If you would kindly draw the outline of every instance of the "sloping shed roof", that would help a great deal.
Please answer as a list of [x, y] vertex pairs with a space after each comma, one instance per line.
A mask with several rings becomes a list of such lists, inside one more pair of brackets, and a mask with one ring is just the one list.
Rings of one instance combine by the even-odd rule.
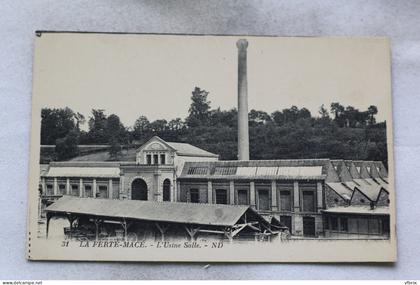
[[95, 177], [100, 178], [98, 177], [109, 178], [120, 178], [120, 167], [91, 167], [93, 166], [85, 167], [70, 166], [68, 167], [55, 167], [53, 166], [49, 168], [48, 172], [43, 175], [46, 177]]
[[341, 206], [337, 207], [334, 207], [326, 209], [321, 211], [325, 213], [344, 214], [353, 214], [372, 215], [389, 215], [389, 207], [376, 207], [373, 209], [370, 208], [370, 206]]
[[353, 181], [347, 181], [343, 183], [348, 187], [353, 190], [359, 185], [357, 184]]
[[355, 179], [353, 180], [359, 184], [356, 189], [358, 189], [372, 201], [376, 201], [380, 191], [383, 187], [379, 185], [376, 183], [371, 183], [367, 181], [364, 179]]
[[51, 212], [72, 213], [106, 217], [134, 219], [150, 221], [167, 222], [190, 224], [225, 226], [234, 226], [245, 212], [251, 211], [262, 219], [264, 219], [248, 206], [185, 203], [175, 202], [155, 202], [149, 201], [127, 200], [98, 199], [90, 198], [81, 198], [69, 196], [64, 196], [46, 208], [46, 212]]
[[389, 184], [385, 182], [385, 181], [380, 178], [376, 178], [375, 180], [377, 184], [378, 184], [387, 191], [389, 192]]
[[342, 183], [331, 183], [327, 182], [326, 184], [342, 197], [348, 200], [350, 200], [353, 192], [354, 191], [350, 189]]
[[369, 178], [367, 179], [363, 179], [363, 180], [372, 185], [378, 185], [382, 186], [381, 181], [384, 185], [385, 183], [387, 188], [388, 183], [387, 185], [384, 181], [382, 181], [378, 178], [372, 179], [374, 178]]
[[217, 157], [219, 156], [215, 154], [202, 149], [187, 143], [173, 142], [166, 142], [168, 145], [175, 149], [178, 155], [190, 156], [211, 157]]

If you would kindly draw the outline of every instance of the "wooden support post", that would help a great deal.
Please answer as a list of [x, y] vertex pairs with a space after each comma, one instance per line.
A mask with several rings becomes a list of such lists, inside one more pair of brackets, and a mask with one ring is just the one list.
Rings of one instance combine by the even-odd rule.
[[156, 222], [155, 221], [155, 226], [157, 227], [160, 232], [161, 236], [161, 241], [163, 242], [165, 239], [164, 235], [167, 230], [169, 226], [169, 225], [160, 224]]
[[126, 221], [124, 217], [123, 220], [121, 223], [122, 226], [124, 231], [124, 241], [127, 241], [127, 230], [128, 226]]
[[70, 213], [69, 215], [68, 213], [67, 218], [70, 224], [70, 238], [72, 238], [73, 230], [73, 223], [75, 219]]
[[99, 219], [95, 219], [94, 221], [95, 225], [95, 240], [98, 240], [99, 236], [99, 227], [100, 221]]
[[228, 238], [230, 244], [231, 243], [233, 242], [233, 239], [232, 228], [226, 228], [224, 231], [226, 237]]
[[46, 238], [48, 238], [49, 232], [49, 226], [50, 220], [52, 217], [50, 213], [47, 213], [46, 216]]
[[201, 228], [202, 227], [197, 227], [195, 230], [191, 225], [191, 228], [188, 228], [188, 226], [184, 225], [185, 230], [186, 230], [190, 237], [191, 242], [192, 241], [195, 240], [195, 236], [197, 233]]

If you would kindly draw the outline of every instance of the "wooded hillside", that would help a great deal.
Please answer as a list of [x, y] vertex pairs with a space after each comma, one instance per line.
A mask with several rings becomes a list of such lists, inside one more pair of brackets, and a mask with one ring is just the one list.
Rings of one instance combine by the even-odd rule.
[[[196, 87], [192, 93], [191, 104], [188, 115], [185, 119], [177, 118], [168, 121], [163, 119], [151, 121], [140, 114], [133, 126], [124, 126], [116, 114], [106, 115], [104, 110], [94, 109], [87, 120], [89, 131], [83, 131], [80, 127], [86, 120], [82, 114], [68, 108], [60, 109], [52, 109], [46, 108], [42, 109], [41, 145], [56, 145], [54, 154], [49, 153], [48, 157], [41, 156], [41, 162], [47, 162], [51, 160], [66, 160], [81, 154], [78, 145], [99, 145], [108, 144], [111, 160], [118, 160], [122, 148], [128, 148], [140, 145], [155, 135], [167, 141], [186, 142], [219, 155], [221, 160], [234, 160], [237, 156], [237, 110], [212, 109], [209, 99], [209, 92]], [[386, 122], [376, 122], [375, 116], [378, 111], [376, 106], [368, 106], [364, 112], [350, 106], [344, 106], [334, 101], [328, 109], [321, 105], [318, 114], [311, 114], [308, 109], [294, 106], [268, 114], [259, 110], [250, 110], [249, 115], [250, 137], [250, 159], [277, 159], [320, 158], [366, 160], [379, 160], [387, 163]]]

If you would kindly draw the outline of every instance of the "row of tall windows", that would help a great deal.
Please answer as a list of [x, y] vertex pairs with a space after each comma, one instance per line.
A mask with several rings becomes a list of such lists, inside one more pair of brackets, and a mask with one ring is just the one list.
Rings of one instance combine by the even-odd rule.
[[[98, 186], [97, 184], [96, 198], [109, 198], [109, 196], [108, 185], [104, 185], [100, 184]], [[80, 197], [80, 184], [78, 183], [71, 183], [70, 186], [70, 195]], [[83, 184], [82, 188], [83, 186], [84, 193], [83, 197], [93, 197], [93, 185], [91, 184]], [[65, 195], [66, 193], [66, 184], [64, 184], [60, 183], [59, 185], [58, 183], [58, 195]], [[53, 184], [46, 184], [46, 194], [52, 196], [50, 195], [54, 195]]]
[[146, 157], [146, 161], [148, 165], [156, 165], [160, 164], [165, 165], [166, 163], [166, 154], [147, 154]]
[[[310, 190], [305, 190], [301, 191], [301, 195], [302, 199], [301, 204], [301, 210], [304, 212], [316, 212], [316, 190]], [[270, 200], [271, 201], [270, 188], [261, 188], [256, 190], [257, 199], [256, 204], [258, 210], [271, 210]], [[279, 190], [280, 198], [278, 202], [279, 210], [287, 212], [293, 210], [293, 190]], [[235, 204], [242, 205], [249, 205], [250, 201], [249, 194], [249, 189], [236, 189], [236, 199]], [[214, 191], [214, 200], [216, 204], [228, 204], [229, 202], [227, 189], [216, 189]], [[200, 194], [199, 189], [191, 188], [187, 194], [187, 201], [193, 203], [200, 203]]]

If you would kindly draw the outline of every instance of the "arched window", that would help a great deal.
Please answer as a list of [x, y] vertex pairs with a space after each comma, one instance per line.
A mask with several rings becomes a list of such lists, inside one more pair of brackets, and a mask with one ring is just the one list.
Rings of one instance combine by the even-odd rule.
[[169, 179], [165, 179], [163, 185], [163, 201], [170, 201], [171, 195], [170, 193], [171, 189], [170, 190], [171, 186], [171, 183]]
[[132, 182], [131, 191], [131, 199], [134, 200], [148, 200], [148, 191], [146, 182], [142, 179], [138, 178]]

